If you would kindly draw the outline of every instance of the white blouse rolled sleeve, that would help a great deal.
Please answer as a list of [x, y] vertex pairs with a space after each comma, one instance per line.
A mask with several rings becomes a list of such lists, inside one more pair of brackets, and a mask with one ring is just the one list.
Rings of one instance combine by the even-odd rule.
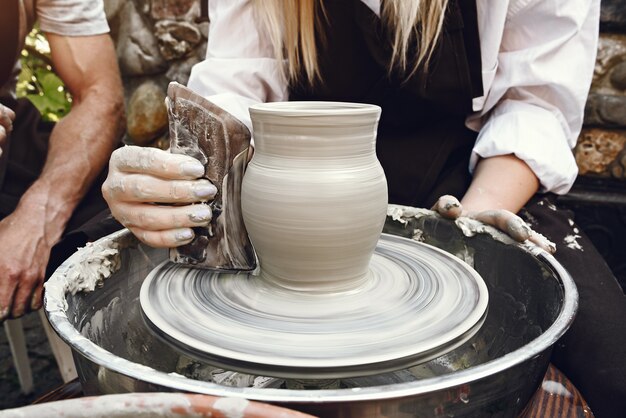
[[[599, 0], [521, 0], [510, 2], [497, 58], [497, 71], [490, 85], [485, 86], [486, 94], [482, 111], [468, 119], [468, 126], [480, 131], [470, 161], [470, 170], [474, 169], [479, 159], [508, 154], [514, 154], [528, 164], [540, 181], [542, 190], [563, 194], [569, 190], [577, 175], [577, 166], [571, 151], [581, 130], [584, 106], [593, 72], [597, 43], [599, 15]], [[481, 40], [483, 50], [487, 45]]]
[[213, 102], [236, 117], [251, 129], [251, 124], [248, 108], [253, 103], [288, 100], [287, 83], [281, 75], [279, 63], [274, 57], [273, 49], [269, 40], [255, 17], [253, 2], [248, 0], [210, 0], [209, 5], [209, 16], [210, 22], [206, 59], [193, 67], [188, 84], [189, 88]]

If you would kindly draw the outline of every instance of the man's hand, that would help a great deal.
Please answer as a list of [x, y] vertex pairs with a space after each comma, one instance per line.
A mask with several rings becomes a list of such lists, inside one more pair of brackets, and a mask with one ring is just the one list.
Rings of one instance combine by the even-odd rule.
[[190, 243], [194, 236], [192, 227], [209, 225], [212, 213], [208, 205], [191, 203], [205, 202], [214, 198], [217, 188], [207, 180], [198, 178], [204, 175], [204, 167], [200, 162], [189, 156], [173, 154], [158, 149], [127, 146], [115, 151], [111, 157], [108, 177], [102, 187], [103, 195], [107, 201], [114, 217], [142, 241], [154, 247], [174, 247]]
[[449, 219], [456, 219], [462, 216], [471, 218], [492, 226], [509, 235], [510, 237], [519, 242], [530, 241], [550, 253], [556, 252], [556, 245], [542, 235], [532, 230], [520, 217], [505, 209], [500, 209], [476, 211], [465, 211], [459, 200], [452, 196], [446, 195], [440, 197], [432, 209], [436, 211], [442, 216]]
[[[10, 317], [17, 317], [42, 305], [42, 285], [52, 246], [59, 240], [74, 210], [106, 164], [122, 133], [124, 124], [123, 88], [116, 63], [115, 48], [109, 36], [103, 35], [70, 37], [49, 33], [48, 38], [54, 68], [73, 95], [72, 108], [68, 115], [56, 124], [50, 136], [48, 151], [42, 173], [21, 198], [15, 212], [0, 222], [0, 320]], [[5, 135], [12, 125], [11, 120], [14, 114], [2, 106], [3, 114], [0, 120]]]
[[17, 318], [32, 310], [40, 309], [42, 303], [42, 296], [44, 277], [51, 249], [56, 240], [52, 241], [46, 226], [42, 209], [35, 207], [29, 207], [22, 205], [11, 214], [0, 221], [0, 277], [0, 322], [8, 318]]
[[[1, 104], [0, 105], [0, 147], [3, 145], [6, 139], [12, 130], [13, 126], [13, 122], [15, 118], [15, 113], [9, 108]], [[0, 148], [0, 155], [2, 154], [2, 149]]]

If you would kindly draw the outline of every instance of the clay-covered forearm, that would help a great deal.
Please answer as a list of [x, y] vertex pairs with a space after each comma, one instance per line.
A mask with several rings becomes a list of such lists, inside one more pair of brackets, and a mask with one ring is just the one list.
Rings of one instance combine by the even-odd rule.
[[480, 160], [475, 170], [472, 182], [461, 202], [466, 212], [476, 212], [488, 210], [503, 209], [517, 213], [539, 189], [539, 181], [531, 169], [521, 160], [513, 155], [504, 155]]

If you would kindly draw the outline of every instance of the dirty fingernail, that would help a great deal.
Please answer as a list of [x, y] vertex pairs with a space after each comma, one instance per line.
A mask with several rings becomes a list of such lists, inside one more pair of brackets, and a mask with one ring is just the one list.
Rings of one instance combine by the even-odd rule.
[[43, 300], [41, 299], [37, 293], [35, 293], [32, 298], [31, 301], [31, 310], [37, 310], [41, 308], [43, 304]]
[[188, 161], [181, 164], [181, 170], [184, 175], [192, 176], [196, 178], [204, 176], [205, 171], [204, 167], [200, 162], [194, 161]]
[[521, 242], [526, 240], [530, 237], [531, 233], [531, 229], [527, 226], [525, 222], [520, 219], [514, 218], [508, 222], [507, 229], [508, 229], [507, 233], [512, 237], [517, 240]]
[[212, 214], [211, 210], [207, 207], [206, 206], [202, 206], [198, 208], [193, 210], [193, 212], [189, 214], [189, 217], [192, 222], [205, 222], [211, 219], [212, 215]]
[[175, 236], [177, 241], [183, 242], [192, 239], [194, 235], [193, 231], [190, 229], [184, 229], [184, 230], [177, 232]]
[[12, 314], [13, 316], [13, 318], [18, 318], [24, 315], [25, 311], [25, 308], [23, 307], [19, 307], [14, 310]]
[[532, 229], [523, 221], [521, 221], [521, 225], [520, 227], [522, 236], [526, 237], [523, 239], [528, 239], [532, 234]]
[[551, 254], [555, 253], [557, 249], [556, 244], [543, 235], [534, 231], [533, 231], [530, 238], [534, 243], [542, 248]]
[[217, 190], [215, 186], [209, 183], [210, 184], [200, 184], [195, 186], [194, 189], [194, 195], [199, 198], [201, 199], [205, 199], [213, 197], [216, 194]]

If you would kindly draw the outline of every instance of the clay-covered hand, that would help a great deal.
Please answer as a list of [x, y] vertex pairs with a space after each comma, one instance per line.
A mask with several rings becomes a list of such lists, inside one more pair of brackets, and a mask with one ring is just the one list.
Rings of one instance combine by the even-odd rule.
[[48, 227], [43, 217], [41, 207], [25, 207], [22, 202], [20, 207], [0, 222], [0, 281], [0, 322], [8, 318], [17, 318], [31, 311], [41, 308], [44, 277], [52, 246], [56, 239], [49, 236]]
[[492, 226], [507, 234], [516, 241], [521, 242], [530, 241], [548, 252], [552, 254], [556, 251], [556, 246], [544, 236], [534, 231], [517, 215], [507, 210], [503, 209], [476, 211], [466, 211], [456, 197], [446, 195], [439, 198], [432, 209], [439, 213], [442, 216], [449, 219], [456, 219], [462, 216], [471, 218]]
[[[1, 104], [0, 105], [0, 146], [2, 146], [9, 134], [12, 130], [13, 126], [13, 122], [15, 118], [15, 113], [9, 108]], [[0, 156], [2, 152], [0, 148]]]
[[110, 207], [113, 216], [142, 241], [154, 247], [175, 247], [189, 243], [194, 237], [192, 227], [209, 225], [212, 215], [210, 207], [204, 203], [213, 199], [218, 189], [207, 180], [201, 178], [205, 171], [202, 163], [191, 157], [179, 154], [174, 154], [158, 149], [133, 146], [126, 146], [115, 151], [111, 157], [108, 177], [102, 187], [103, 194]]

